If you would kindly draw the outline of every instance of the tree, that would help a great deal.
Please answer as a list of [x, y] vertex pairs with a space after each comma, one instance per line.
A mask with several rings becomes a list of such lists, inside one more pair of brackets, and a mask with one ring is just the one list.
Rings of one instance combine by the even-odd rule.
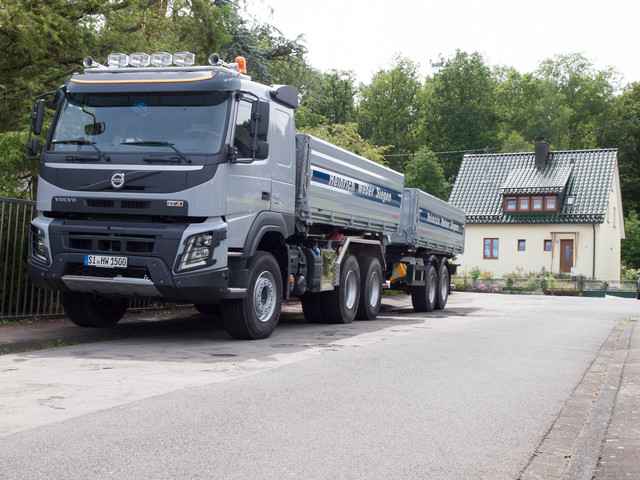
[[450, 186], [446, 181], [443, 170], [435, 156], [425, 148], [423, 148], [411, 158], [406, 167], [406, 186], [410, 188], [418, 188], [439, 198], [447, 201], [450, 193]]
[[[360, 93], [361, 99], [359, 107], [359, 132], [365, 138], [376, 145], [393, 145], [389, 153], [412, 153], [416, 148], [417, 97], [421, 87], [418, 70], [418, 65], [409, 59], [397, 57], [392, 68], [378, 71], [373, 77], [370, 83], [362, 88]], [[395, 160], [403, 157], [393, 157], [390, 161], [392, 167], [399, 169], [403, 168], [402, 162]]]
[[640, 211], [640, 83], [629, 84], [617, 99], [614, 115], [616, 119], [616, 126], [603, 132], [604, 136], [603, 142], [605, 146], [618, 147], [618, 158], [623, 206], [626, 213], [632, 210]]
[[[423, 113], [421, 129], [421, 137], [433, 153], [479, 149], [497, 144], [495, 100], [496, 82], [489, 67], [482, 56], [476, 52], [470, 54], [459, 50], [450, 58], [443, 58], [432, 64], [436, 71], [433, 77], [427, 79], [423, 92]], [[458, 172], [464, 152], [460, 153], [438, 156], [444, 171], [445, 178], [452, 182]]]
[[351, 152], [383, 165], [387, 165], [384, 155], [390, 147], [373, 145], [359, 135], [356, 123], [348, 123], [346, 124], [326, 124], [311, 128], [301, 129], [301, 132], [310, 134], [347, 150]]
[[543, 83], [541, 100], [539, 104], [536, 127], [540, 130], [549, 129], [549, 133], [535, 131], [534, 135], [548, 137], [555, 149], [597, 148], [602, 146], [604, 131], [603, 127], [614, 121], [615, 91], [620, 87], [617, 72], [611, 68], [599, 71], [595, 70], [590, 60], [578, 53], [559, 55], [542, 62], [536, 73]]
[[626, 238], [621, 242], [621, 263], [628, 268], [639, 269], [640, 267], [640, 219], [637, 212], [635, 210], [631, 210], [625, 219], [625, 234]]

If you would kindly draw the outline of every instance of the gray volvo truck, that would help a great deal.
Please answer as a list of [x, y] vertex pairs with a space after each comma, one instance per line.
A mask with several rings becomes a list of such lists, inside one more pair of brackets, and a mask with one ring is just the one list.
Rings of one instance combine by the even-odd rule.
[[[373, 320], [379, 313], [383, 285], [410, 293], [415, 311], [424, 312], [444, 308], [449, 294], [450, 278], [456, 267], [451, 260], [464, 249], [465, 216], [462, 211], [419, 190], [404, 188], [404, 175], [311, 136], [295, 133], [294, 111], [298, 104], [298, 91], [289, 85], [260, 85], [244, 73], [241, 61], [228, 65], [212, 54], [208, 66], [193, 66], [193, 55], [182, 53], [112, 55], [106, 67], [86, 57], [84, 72], [72, 76], [57, 90], [34, 99], [27, 155], [40, 160], [37, 200], [38, 217], [32, 221], [28, 267], [30, 278], [40, 287], [61, 291], [62, 305], [72, 322], [85, 327], [113, 326], [123, 317], [131, 298], [142, 297], [192, 303], [203, 313], [221, 312], [228, 333], [235, 338], [256, 339], [268, 337], [277, 326], [283, 300], [299, 297], [308, 322], [348, 323], [356, 319]], [[47, 137], [40, 139], [45, 115], [45, 98], [56, 111]]]

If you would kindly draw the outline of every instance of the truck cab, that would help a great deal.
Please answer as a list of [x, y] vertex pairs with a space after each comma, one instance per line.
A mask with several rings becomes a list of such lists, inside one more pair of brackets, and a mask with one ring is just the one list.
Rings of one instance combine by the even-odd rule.
[[[84, 73], [74, 75], [53, 95], [55, 114], [41, 152], [37, 202], [38, 217], [32, 222], [28, 267], [30, 277], [38, 286], [61, 291], [64, 309], [75, 324], [100, 327], [116, 323], [125, 312], [129, 298], [144, 297], [194, 303], [204, 309], [221, 301], [247, 299], [247, 261], [260, 248], [261, 242], [282, 243], [294, 230], [295, 140], [293, 113], [298, 101], [296, 88], [285, 86], [265, 86], [252, 81], [239, 67], [240, 62], [225, 64], [212, 54], [209, 66], [197, 66], [181, 52], [173, 58], [174, 66], [168, 66], [166, 55], [157, 60], [117, 54], [110, 57], [109, 66], [101, 66], [88, 57]], [[41, 133], [44, 99], [34, 102], [31, 131], [34, 136]], [[273, 280], [284, 283], [287, 268], [286, 253], [275, 260], [282, 269]], [[27, 155], [38, 157], [39, 141], [31, 140]], [[238, 329], [237, 336], [257, 336]]]

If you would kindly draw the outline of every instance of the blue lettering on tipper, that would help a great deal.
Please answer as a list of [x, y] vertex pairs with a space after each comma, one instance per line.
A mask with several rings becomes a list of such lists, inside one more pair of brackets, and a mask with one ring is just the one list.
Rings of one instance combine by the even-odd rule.
[[396, 191], [377, 185], [369, 183], [343, 175], [314, 167], [312, 173], [312, 177], [311, 181], [320, 185], [324, 185], [351, 193], [357, 196], [369, 199], [378, 202], [395, 206], [400, 206], [402, 198], [401, 192]]
[[420, 211], [420, 222], [433, 226], [445, 229], [456, 234], [463, 235], [464, 230], [464, 226], [460, 223], [421, 208]]

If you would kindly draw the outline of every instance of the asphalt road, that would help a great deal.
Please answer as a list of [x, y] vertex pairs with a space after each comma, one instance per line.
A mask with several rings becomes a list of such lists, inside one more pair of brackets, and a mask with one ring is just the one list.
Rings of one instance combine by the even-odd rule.
[[637, 317], [637, 300], [455, 293], [445, 311], [434, 314], [413, 314], [408, 297], [389, 299], [379, 320], [342, 326], [309, 324], [298, 318], [282, 323], [269, 340], [250, 342], [233, 341], [215, 323], [211, 329], [151, 336], [0, 356], [0, 478], [84, 479], [88, 478], [353, 479], [480, 479], [518, 479], [614, 330], [627, 318]]

